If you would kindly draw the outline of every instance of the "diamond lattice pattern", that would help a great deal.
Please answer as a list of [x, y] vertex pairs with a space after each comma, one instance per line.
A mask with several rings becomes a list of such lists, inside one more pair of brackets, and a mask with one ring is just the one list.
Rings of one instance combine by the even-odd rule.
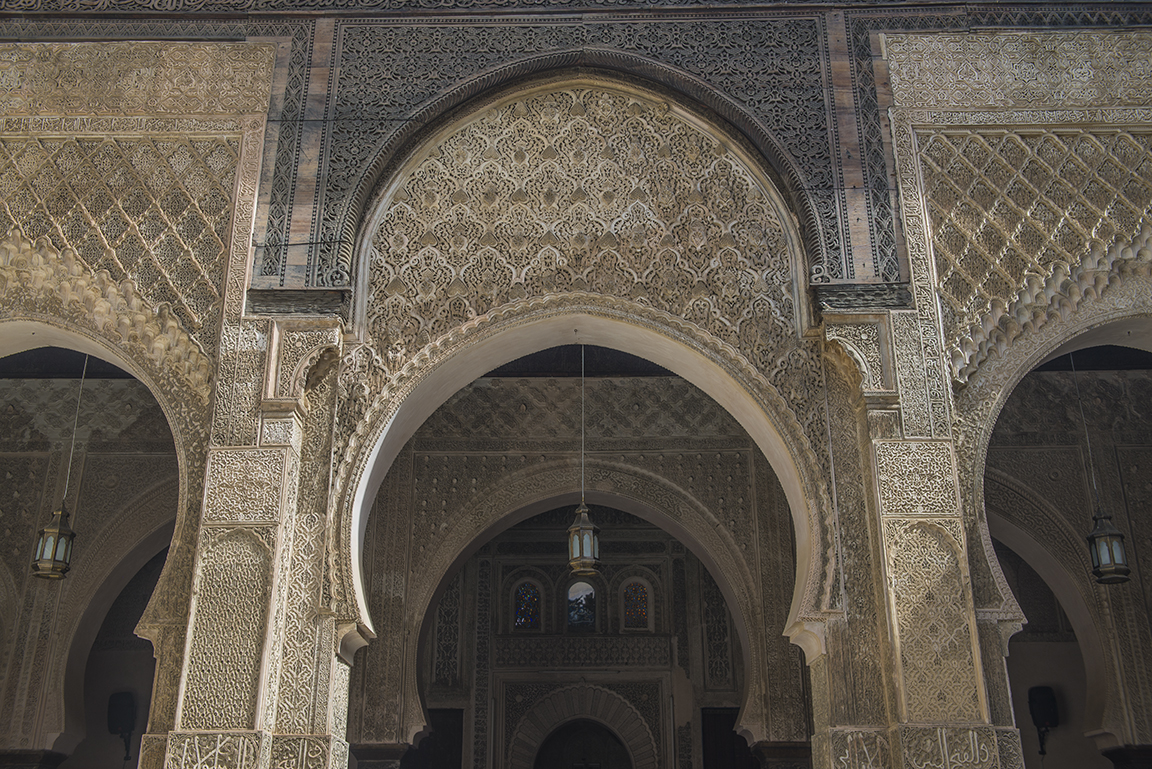
[[958, 131], [944, 129], [917, 132], [948, 346], [954, 346], [991, 306], [994, 299], [1010, 302], [1019, 294], [1027, 275], [1048, 276], [1057, 262], [1075, 265], [1088, 253], [1090, 242], [1133, 238], [1152, 205], [1152, 134], [1111, 131]]
[[239, 148], [238, 140], [231, 138], [19, 138], [0, 138], [0, 234], [17, 225], [31, 240], [44, 236], [58, 248], [71, 248], [92, 271], [106, 270], [116, 280], [131, 278], [154, 306], [165, 302], [208, 349], [214, 348], [220, 310], [225, 258]]

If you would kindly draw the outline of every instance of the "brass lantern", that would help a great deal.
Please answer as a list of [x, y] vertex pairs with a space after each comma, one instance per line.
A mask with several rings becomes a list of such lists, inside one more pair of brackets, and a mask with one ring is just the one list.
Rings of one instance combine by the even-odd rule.
[[49, 523], [40, 531], [31, 567], [32, 575], [42, 578], [58, 580], [63, 578], [69, 570], [75, 533], [68, 525], [68, 513], [65, 506], [71, 474], [81, 402], [89, 359], [86, 354], [79, 387], [69, 455], [65, 478], [65, 488], [59, 509], [54, 512]]
[[581, 434], [580, 461], [581, 477], [580, 481], [581, 501], [575, 512], [575, 518], [568, 530], [569, 565], [575, 575], [587, 576], [596, 574], [599, 557], [599, 528], [592, 523], [589, 517], [589, 510], [584, 501], [585, 483], [585, 357], [584, 346], [581, 344]]
[[599, 528], [592, 523], [588, 515], [590, 509], [582, 502], [576, 510], [575, 520], [568, 530], [569, 564], [574, 574], [584, 576], [595, 575], [599, 557]]
[[40, 532], [31, 569], [35, 576], [48, 579], [62, 579], [69, 570], [75, 532], [68, 526], [68, 513], [62, 501], [59, 509], [53, 513], [51, 520]]
[[1073, 356], [1069, 352], [1069, 359], [1086, 443], [1089, 473], [1096, 505], [1093, 515], [1094, 527], [1086, 538], [1090, 548], [1090, 556], [1093, 574], [1099, 584], [1119, 584], [1129, 581], [1129, 569], [1122, 534], [1119, 529], [1112, 524], [1110, 515], [1105, 515], [1101, 509], [1099, 492], [1097, 484], [1090, 437], [1079, 386], [1078, 377]]
[[1094, 529], [1086, 536], [1090, 547], [1090, 554], [1092, 565], [1092, 572], [1099, 584], [1115, 584], [1129, 581], [1129, 571], [1124, 544], [1124, 535], [1111, 523], [1111, 516], [1102, 515], [1098, 510], [1094, 516]]

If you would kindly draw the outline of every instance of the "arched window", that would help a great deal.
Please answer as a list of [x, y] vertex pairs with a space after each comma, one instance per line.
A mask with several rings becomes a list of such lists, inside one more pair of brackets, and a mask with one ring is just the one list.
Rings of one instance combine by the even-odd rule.
[[648, 631], [653, 628], [653, 623], [650, 586], [645, 579], [633, 578], [625, 581], [621, 588], [621, 625], [624, 630], [639, 630]]
[[538, 584], [532, 581], [526, 580], [515, 586], [513, 593], [513, 600], [514, 608], [512, 621], [514, 630], [540, 630], [542, 626], [541, 590]]
[[568, 629], [572, 632], [594, 632], [596, 628], [596, 598], [594, 586], [582, 581], [573, 583], [568, 589]]

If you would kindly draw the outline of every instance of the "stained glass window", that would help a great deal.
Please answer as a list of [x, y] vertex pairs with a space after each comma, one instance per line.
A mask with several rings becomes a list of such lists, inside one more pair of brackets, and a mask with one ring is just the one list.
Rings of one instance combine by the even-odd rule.
[[541, 615], [540, 604], [540, 589], [535, 583], [527, 581], [517, 586], [514, 597], [515, 603], [514, 628], [518, 630], [532, 630], [540, 628]]
[[595, 630], [596, 617], [595, 596], [595, 589], [589, 584], [585, 582], [576, 582], [571, 585], [568, 592], [568, 626], [570, 631], [581, 632], [590, 632]]
[[629, 629], [649, 629], [649, 621], [648, 589], [645, 583], [638, 581], [632, 581], [625, 586], [623, 592], [623, 606], [624, 628]]

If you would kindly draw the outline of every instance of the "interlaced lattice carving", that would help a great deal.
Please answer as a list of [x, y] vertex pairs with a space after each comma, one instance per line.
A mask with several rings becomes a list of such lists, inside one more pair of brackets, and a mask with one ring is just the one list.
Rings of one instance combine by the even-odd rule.
[[777, 194], [752, 174], [740, 158], [666, 105], [597, 87], [541, 93], [490, 109], [444, 141], [401, 181], [378, 223], [371, 246], [372, 278], [367, 319], [373, 335], [400, 347], [419, 348], [461, 323], [510, 301], [560, 292], [592, 290], [645, 303], [692, 320], [740, 348], [756, 348], [763, 335], [787, 335], [795, 312], [788, 243]]
[[1152, 212], [1152, 134], [1124, 131], [1093, 131], [1024, 130], [988, 132], [922, 129], [917, 135], [948, 347], [953, 347], [997, 303], [1011, 303], [1031, 280], [1047, 278], [1057, 264], [1074, 265], [1087, 255], [1091, 242], [1133, 238], [1139, 231], [1141, 219]]
[[240, 143], [235, 137], [48, 137], [0, 137], [0, 233], [17, 227], [32, 241], [45, 236], [56, 249], [71, 249], [87, 271], [106, 271], [114, 282], [131, 279], [151, 305], [168, 304], [188, 329], [198, 330], [197, 339], [211, 352], [217, 340], [225, 264]]

